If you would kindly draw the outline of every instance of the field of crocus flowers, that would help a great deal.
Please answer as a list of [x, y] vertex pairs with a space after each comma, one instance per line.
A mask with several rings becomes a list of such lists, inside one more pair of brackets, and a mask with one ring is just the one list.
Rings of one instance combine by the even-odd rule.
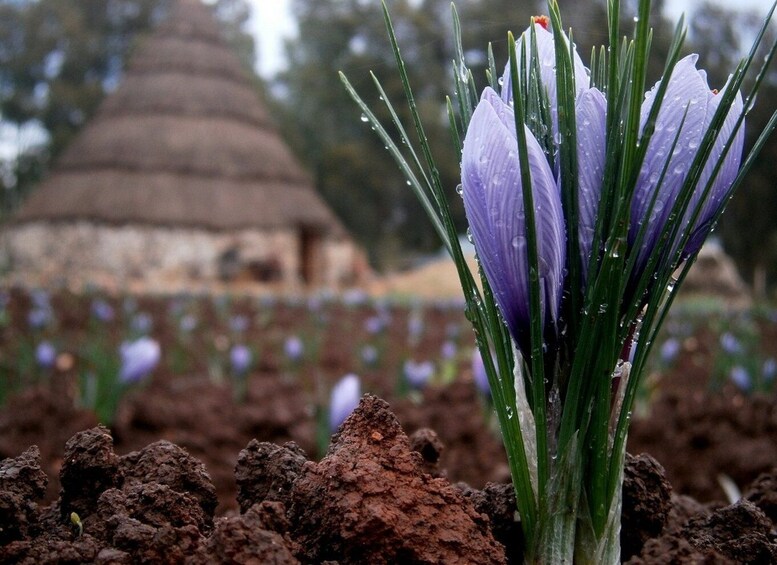
[[[462, 302], [372, 297], [360, 291], [294, 297], [205, 295], [133, 296], [13, 289], [3, 292], [0, 328], [0, 562], [250, 562], [358, 562], [375, 551], [396, 562], [521, 562], [508, 469]], [[777, 405], [774, 398], [777, 351], [777, 309], [765, 306], [733, 311], [715, 299], [681, 299], [666, 325], [634, 417], [629, 452], [653, 455], [629, 460], [624, 487], [623, 559], [649, 563], [667, 562], [668, 555], [721, 559], [713, 562], [773, 562], [777, 470]], [[748, 535], [736, 544], [715, 538], [717, 524], [739, 522]], [[683, 530], [692, 518], [712, 541], [705, 545]], [[762, 508], [767, 518], [750, 503], [724, 504], [741, 496]], [[446, 520], [445, 532], [431, 526]]]

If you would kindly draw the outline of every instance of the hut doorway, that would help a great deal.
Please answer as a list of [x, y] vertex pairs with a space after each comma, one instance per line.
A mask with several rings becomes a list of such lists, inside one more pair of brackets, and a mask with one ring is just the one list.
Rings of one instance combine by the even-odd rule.
[[318, 284], [323, 280], [322, 273], [322, 269], [321, 234], [320, 230], [308, 227], [304, 227], [300, 229], [300, 272], [303, 282], [307, 285], [313, 285]]

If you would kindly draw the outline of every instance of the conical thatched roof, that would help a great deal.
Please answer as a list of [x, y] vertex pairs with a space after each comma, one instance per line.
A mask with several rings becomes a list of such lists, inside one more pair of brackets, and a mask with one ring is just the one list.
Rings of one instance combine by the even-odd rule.
[[106, 98], [95, 116], [64, 152], [49, 178], [34, 192], [17, 215], [17, 222], [88, 220], [112, 224], [139, 224], [198, 227], [214, 230], [295, 225], [343, 233], [339, 223], [314, 190], [313, 185], [278, 135], [237, 57], [220, 38], [218, 26], [209, 8], [195, 0], [175, 0], [169, 17], [135, 49], [120, 87]]

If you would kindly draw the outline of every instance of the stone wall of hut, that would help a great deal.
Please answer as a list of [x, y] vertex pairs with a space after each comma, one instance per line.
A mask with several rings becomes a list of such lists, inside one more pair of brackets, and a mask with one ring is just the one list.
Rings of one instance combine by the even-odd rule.
[[205, 230], [138, 226], [105, 226], [83, 221], [73, 223], [57, 224], [34, 222], [16, 226], [3, 235], [5, 259], [13, 280], [36, 284], [82, 284], [86, 282], [110, 285], [142, 284], [150, 289], [156, 286], [163, 288], [212, 283], [258, 283], [284, 290], [300, 290], [307, 286], [343, 287], [354, 283], [357, 276], [354, 270], [361, 260], [356, 247], [347, 239], [321, 238], [314, 280], [303, 280], [301, 242], [297, 229], [289, 228], [261, 231], [255, 229], [226, 232], [214, 232]]

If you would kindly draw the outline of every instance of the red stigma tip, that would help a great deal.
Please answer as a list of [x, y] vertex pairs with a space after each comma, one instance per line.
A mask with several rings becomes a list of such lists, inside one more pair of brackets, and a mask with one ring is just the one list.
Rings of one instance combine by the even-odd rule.
[[544, 29], [549, 31], [550, 25], [550, 20], [548, 16], [544, 15], [540, 15], [535, 17], [534, 15], [533, 20], [535, 24], [538, 24], [544, 28]]
[[719, 92], [719, 90], [717, 89], [712, 89], [712, 93], [713, 95], [717, 95]]

